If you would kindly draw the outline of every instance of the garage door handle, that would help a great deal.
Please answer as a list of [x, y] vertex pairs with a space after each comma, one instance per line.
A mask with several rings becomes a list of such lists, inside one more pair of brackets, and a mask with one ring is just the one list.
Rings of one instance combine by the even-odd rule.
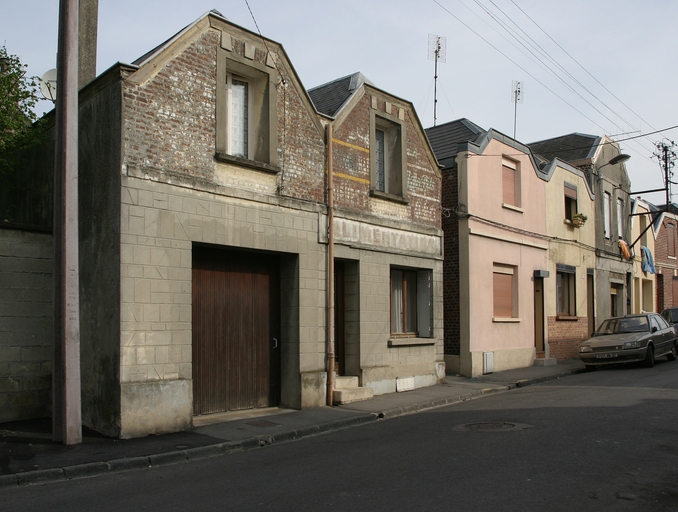
[[278, 348], [278, 340], [275, 338], [273, 338], [274, 345], [273, 347], [274, 349]]

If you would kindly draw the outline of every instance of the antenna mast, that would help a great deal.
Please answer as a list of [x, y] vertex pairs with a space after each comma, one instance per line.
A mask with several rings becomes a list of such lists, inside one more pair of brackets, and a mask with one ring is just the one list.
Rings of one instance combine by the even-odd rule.
[[514, 80], [512, 87], [512, 101], [514, 104], [514, 127], [513, 138], [516, 139], [517, 113], [517, 103], [523, 103], [524, 91], [524, 83]]
[[437, 71], [439, 62], [446, 63], [446, 38], [431, 34], [429, 34], [428, 59], [434, 61], [434, 116], [433, 125], [436, 126], [437, 120], [437, 81], [438, 75]]

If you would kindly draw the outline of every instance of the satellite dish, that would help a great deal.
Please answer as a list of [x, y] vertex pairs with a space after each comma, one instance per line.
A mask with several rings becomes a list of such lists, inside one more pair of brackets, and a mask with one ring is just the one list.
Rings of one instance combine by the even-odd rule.
[[53, 102], [57, 101], [56, 100], [57, 76], [57, 70], [54, 68], [49, 70], [41, 77], [40, 82], [40, 90], [44, 98]]

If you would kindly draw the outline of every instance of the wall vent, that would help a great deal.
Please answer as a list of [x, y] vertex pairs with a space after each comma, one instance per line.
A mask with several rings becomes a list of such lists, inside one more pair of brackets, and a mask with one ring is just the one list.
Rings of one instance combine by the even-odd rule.
[[489, 374], [494, 372], [494, 353], [492, 352], [485, 352], [483, 353], [484, 365], [484, 369], [483, 373], [485, 374]]

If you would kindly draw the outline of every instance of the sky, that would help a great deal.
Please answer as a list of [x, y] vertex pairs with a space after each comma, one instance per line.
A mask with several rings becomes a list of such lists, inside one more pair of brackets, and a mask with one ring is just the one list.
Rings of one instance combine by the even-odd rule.
[[[678, 2], [671, 0], [384, 0], [344, 0], [340, 3], [321, 0], [99, 0], [97, 73], [101, 73], [117, 62], [130, 63], [213, 8], [233, 22], [282, 44], [305, 87], [309, 89], [360, 70], [376, 87], [413, 103], [425, 128], [434, 125], [434, 62], [428, 45], [431, 35], [444, 38], [445, 51], [438, 63], [437, 125], [465, 117], [485, 129], [493, 128], [512, 137], [525, 144], [575, 132], [611, 136], [631, 158], [626, 164], [634, 192], [663, 188], [663, 174], [656, 157], [655, 142], [678, 140], [678, 120], [674, 59], [678, 44]], [[0, 43], [29, 66], [27, 74], [41, 76], [56, 65], [58, 0], [5, 0], [0, 18]], [[656, 205], [665, 203], [665, 193], [641, 194]], [[516, 106], [513, 94], [514, 82], [522, 83], [523, 99]], [[45, 100], [37, 105], [40, 113], [52, 108]], [[675, 185], [672, 200], [677, 201], [678, 189]]]

